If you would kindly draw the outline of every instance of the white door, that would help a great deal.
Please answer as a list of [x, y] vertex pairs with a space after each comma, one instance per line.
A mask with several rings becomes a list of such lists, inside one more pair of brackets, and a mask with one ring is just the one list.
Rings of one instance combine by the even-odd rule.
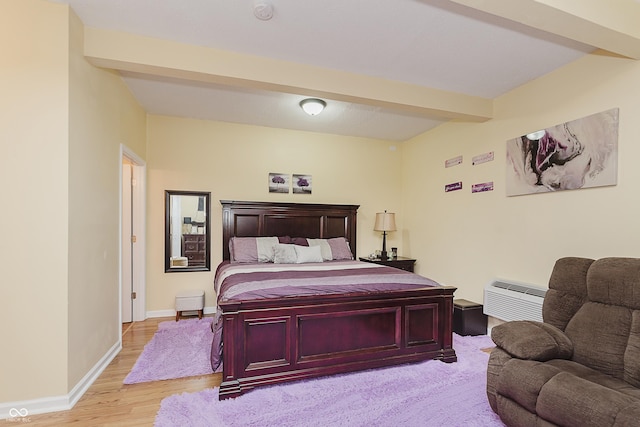
[[122, 278], [122, 323], [133, 322], [133, 278], [132, 235], [133, 237], [132, 228], [133, 209], [132, 198], [132, 170], [133, 166], [129, 158], [123, 157], [122, 172], [122, 258], [121, 262], [122, 268], [121, 276]]
[[145, 161], [134, 152], [121, 143], [121, 177], [122, 181], [121, 240], [121, 257], [120, 282], [122, 322], [141, 321], [146, 319], [146, 285], [145, 268], [146, 250], [145, 239], [146, 207], [145, 203], [146, 193], [146, 168]]

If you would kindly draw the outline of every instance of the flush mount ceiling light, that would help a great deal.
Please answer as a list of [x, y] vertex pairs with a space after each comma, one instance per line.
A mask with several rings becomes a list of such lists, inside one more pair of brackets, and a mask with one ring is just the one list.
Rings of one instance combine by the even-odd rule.
[[271, 1], [267, 0], [256, 0], [254, 3], [254, 16], [259, 19], [265, 21], [269, 20], [273, 17], [274, 9]]
[[319, 115], [317, 114], [321, 113], [326, 106], [326, 102], [320, 99], [314, 98], [309, 98], [301, 101], [300, 104], [301, 108], [308, 114], [312, 116]]

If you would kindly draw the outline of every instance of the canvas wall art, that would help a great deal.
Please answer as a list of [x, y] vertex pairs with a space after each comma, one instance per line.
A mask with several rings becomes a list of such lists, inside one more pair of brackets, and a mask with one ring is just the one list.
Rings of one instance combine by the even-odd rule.
[[472, 186], [472, 193], [486, 192], [494, 190], [494, 186], [493, 182], [484, 182], [486, 183], [482, 183], [474, 184]]
[[618, 121], [619, 109], [616, 108], [524, 135], [507, 141], [506, 182], [506, 191], [509, 196], [615, 185], [617, 180], [618, 134]]
[[445, 185], [445, 192], [448, 192], [460, 190], [462, 189], [462, 182], [460, 181], [458, 182], [452, 183]]
[[274, 173], [269, 173], [269, 193], [289, 193], [290, 181], [290, 174]]
[[472, 165], [475, 166], [480, 164], [489, 162], [494, 160], [494, 152], [492, 151], [490, 152], [489, 152], [477, 155], [472, 158]]
[[312, 179], [311, 175], [293, 174], [293, 178], [292, 182], [293, 186], [293, 194], [312, 194]]
[[463, 156], [461, 155], [452, 158], [445, 161], [445, 168], [447, 168], [455, 166], [462, 164], [463, 160]]

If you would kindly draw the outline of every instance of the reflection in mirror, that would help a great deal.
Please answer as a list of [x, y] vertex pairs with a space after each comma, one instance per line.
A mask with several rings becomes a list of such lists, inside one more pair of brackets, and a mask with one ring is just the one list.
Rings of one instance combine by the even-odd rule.
[[202, 271], [210, 271], [210, 192], [202, 192], [172, 191], [168, 190], [165, 193], [165, 272]]

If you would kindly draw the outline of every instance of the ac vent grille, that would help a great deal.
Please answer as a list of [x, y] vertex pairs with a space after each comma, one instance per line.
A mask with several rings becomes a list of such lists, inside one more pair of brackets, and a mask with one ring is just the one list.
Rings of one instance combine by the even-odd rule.
[[529, 294], [537, 296], [543, 298], [546, 294], [546, 289], [539, 288], [525, 285], [521, 285], [512, 283], [498, 282], [494, 282], [493, 286], [498, 288], [510, 290], [515, 292], [519, 292], [525, 294]]
[[525, 320], [542, 321], [542, 306], [547, 289], [538, 286], [501, 280], [494, 280], [485, 286], [484, 299], [484, 306], [483, 310], [485, 314], [507, 321], [518, 320]]

